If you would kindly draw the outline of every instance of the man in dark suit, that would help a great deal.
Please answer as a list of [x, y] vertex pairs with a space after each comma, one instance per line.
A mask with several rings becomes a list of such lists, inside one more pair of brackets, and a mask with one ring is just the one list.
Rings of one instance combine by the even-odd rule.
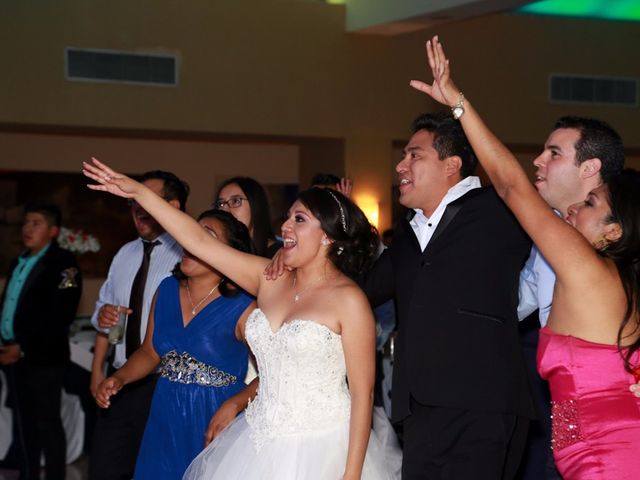
[[458, 122], [449, 114], [424, 114], [414, 121], [414, 134], [405, 148], [403, 157], [396, 167], [400, 182], [400, 203], [411, 210], [410, 215], [396, 226], [392, 246], [384, 252], [367, 278], [364, 287], [374, 306], [395, 297], [399, 327], [396, 341], [392, 398], [393, 420], [403, 422], [404, 438], [403, 480], [488, 479], [512, 478], [520, 460], [529, 418], [534, 415], [517, 329], [518, 277], [531, 245], [515, 219], [493, 190], [481, 187], [478, 178], [472, 176], [477, 160]]
[[81, 293], [81, 277], [75, 257], [69, 252], [60, 248], [56, 243], [61, 221], [60, 211], [55, 205], [35, 202], [27, 207], [22, 230], [22, 238], [26, 251], [13, 262], [0, 303], [2, 312], [1, 329], [0, 365], [6, 370], [10, 389], [16, 407], [14, 413], [25, 457], [21, 469], [21, 480], [39, 479], [41, 453], [45, 454], [46, 480], [61, 480], [65, 479], [66, 443], [60, 412], [64, 374], [70, 355], [68, 333], [69, 326], [75, 317]]

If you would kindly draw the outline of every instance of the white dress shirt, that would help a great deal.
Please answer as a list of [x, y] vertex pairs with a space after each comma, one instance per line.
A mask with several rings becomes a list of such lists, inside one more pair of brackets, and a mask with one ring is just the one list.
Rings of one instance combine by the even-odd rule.
[[[520, 274], [519, 289], [519, 294], [518, 317], [521, 322], [537, 309], [539, 309], [539, 320], [541, 328], [546, 326], [552, 305], [553, 295], [556, 278], [555, 272], [534, 244], [528, 259]], [[554, 210], [557, 216], [562, 216], [561, 212]]]
[[539, 309], [539, 321], [542, 328], [547, 324], [549, 315], [551, 309], [556, 277], [555, 273], [544, 257], [534, 245], [527, 261], [520, 274], [518, 315], [519, 320], [523, 320], [537, 309]]
[[[106, 330], [101, 329], [98, 325], [98, 316], [100, 308], [105, 304], [128, 306], [132, 284], [137, 272], [141, 265], [143, 256], [143, 240], [139, 238], [124, 245], [113, 258], [106, 280], [100, 290], [99, 295], [91, 321], [95, 328], [106, 333]], [[170, 275], [175, 265], [182, 259], [182, 248], [166, 231], [155, 240], [162, 242], [154, 248], [151, 253], [149, 268], [144, 291], [140, 330], [140, 338], [144, 339], [146, 331], [151, 303], [157, 288], [163, 279]], [[116, 345], [113, 366], [118, 369], [126, 362], [126, 337], [122, 342]]]
[[473, 189], [482, 187], [478, 176], [470, 176], [465, 178], [449, 189], [431, 216], [427, 218], [421, 209], [414, 209], [416, 213], [410, 222], [412, 228], [423, 252], [425, 250], [443, 215], [448, 205]]

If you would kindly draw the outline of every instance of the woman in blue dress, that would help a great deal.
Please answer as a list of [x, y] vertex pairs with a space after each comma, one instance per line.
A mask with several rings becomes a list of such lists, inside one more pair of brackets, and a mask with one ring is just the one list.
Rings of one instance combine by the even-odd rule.
[[[146, 376], [157, 368], [160, 375], [155, 391], [140, 450], [138, 454], [134, 476], [135, 480], [154, 479], [180, 479], [189, 464], [205, 445], [205, 433], [211, 417], [223, 402], [243, 389], [249, 353], [240, 338], [244, 338], [244, 325], [248, 315], [255, 307], [254, 300], [217, 271], [185, 251], [181, 263], [175, 268], [173, 276], [166, 278], [159, 286], [154, 299], [144, 342], [120, 369], [100, 384], [96, 397], [99, 407], [108, 408], [110, 397], [118, 392], [123, 386]], [[211, 210], [199, 215], [199, 224], [212, 235], [240, 251], [251, 252], [251, 242], [247, 228], [227, 212]]]

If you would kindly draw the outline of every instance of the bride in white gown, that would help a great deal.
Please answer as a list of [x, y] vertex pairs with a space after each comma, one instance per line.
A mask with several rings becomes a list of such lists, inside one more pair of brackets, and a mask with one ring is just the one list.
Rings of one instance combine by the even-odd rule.
[[378, 237], [360, 209], [338, 192], [324, 189], [312, 189], [301, 193], [282, 228], [284, 262], [296, 270], [273, 281], [266, 280], [262, 273], [269, 260], [239, 252], [214, 239], [189, 216], [173, 208], [147, 188], [94, 159], [92, 164], [84, 164], [84, 174], [98, 183], [89, 187], [133, 199], [149, 212], [183, 247], [230, 278], [248, 292], [256, 295], [258, 306], [246, 322], [245, 336], [257, 360], [259, 379], [224, 404], [214, 416], [210, 430], [216, 433], [226, 427], [192, 463], [185, 474], [185, 479], [225, 479], [385, 480], [396, 478], [388, 458], [371, 432], [372, 395], [375, 365], [375, 322], [365, 296], [350, 278], [366, 270], [375, 257]]

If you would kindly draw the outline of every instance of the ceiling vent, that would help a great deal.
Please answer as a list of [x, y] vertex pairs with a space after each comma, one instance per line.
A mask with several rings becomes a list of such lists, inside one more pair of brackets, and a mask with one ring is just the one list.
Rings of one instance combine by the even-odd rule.
[[70, 80], [105, 82], [112, 83], [123, 83], [143, 85], [176, 86], [178, 76], [176, 56], [167, 55], [145, 54], [92, 49], [65, 48], [65, 70], [66, 78]]
[[618, 106], [628, 106], [633, 107], [638, 106], [638, 80], [630, 78], [601, 77], [558, 74], [551, 74], [550, 79], [550, 101], [558, 103], [596, 104]]

